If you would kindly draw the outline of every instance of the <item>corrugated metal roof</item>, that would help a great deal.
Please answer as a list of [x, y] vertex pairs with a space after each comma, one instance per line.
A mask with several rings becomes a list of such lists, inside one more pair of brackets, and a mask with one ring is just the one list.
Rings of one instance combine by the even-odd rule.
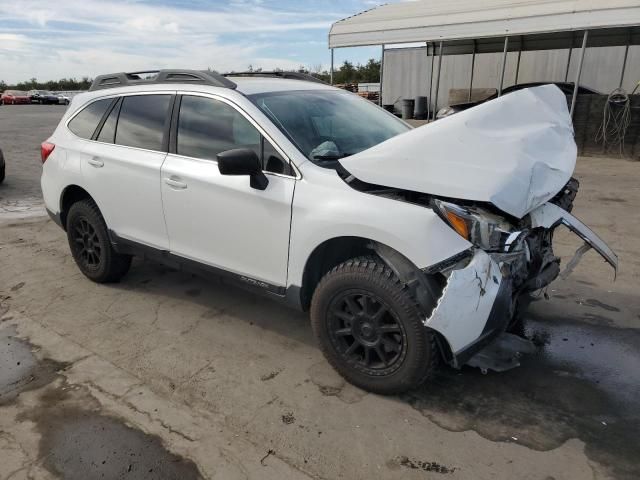
[[329, 48], [340, 47], [479, 38], [604, 28], [636, 26], [640, 25], [640, 0], [421, 0], [380, 6], [334, 23], [329, 34]]

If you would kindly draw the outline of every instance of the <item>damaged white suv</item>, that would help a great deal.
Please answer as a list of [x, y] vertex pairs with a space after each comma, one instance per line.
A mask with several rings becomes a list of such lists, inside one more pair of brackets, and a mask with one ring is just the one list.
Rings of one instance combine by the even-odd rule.
[[145, 75], [122, 73], [97, 77], [89, 93], [76, 96], [53, 135], [42, 146], [42, 189], [48, 212], [67, 232], [71, 252], [82, 273], [95, 282], [117, 281], [129, 270], [132, 255], [142, 255], [181, 268], [220, 275], [310, 312], [312, 327], [327, 360], [350, 382], [372, 392], [393, 393], [411, 389], [426, 379], [440, 360], [457, 368], [466, 363], [499, 371], [517, 365], [497, 350], [523, 350], [527, 343], [505, 333], [525, 295], [547, 286], [559, 273], [559, 260], [552, 251], [553, 230], [562, 223], [571, 229], [591, 247], [616, 269], [617, 256], [590, 230], [569, 213], [578, 185], [571, 177], [577, 156], [564, 95], [553, 85], [519, 91], [416, 130], [359, 96], [290, 73], [221, 75], [209, 72], [165, 70]]

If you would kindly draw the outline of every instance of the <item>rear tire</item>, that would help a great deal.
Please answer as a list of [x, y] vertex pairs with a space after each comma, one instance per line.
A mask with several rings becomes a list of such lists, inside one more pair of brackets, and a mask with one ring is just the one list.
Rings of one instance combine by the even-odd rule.
[[110, 241], [106, 224], [96, 204], [91, 199], [86, 199], [73, 204], [68, 212], [66, 226], [68, 240], [72, 255], [81, 272], [88, 278], [97, 283], [117, 282], [125, 275], [130, 268], [132, 256], [119, 254], [114, 250]]
[[311, 322], [314, 333], [327, 360], [347, 381], [367, 391], [382, 394], [397, 394], [417, 387], [428, 378], [436, 366], [438, 357], [434, 334], [424, 326], [419, 308], [404, 284], [382, 261], [375, 257], [359, 257], [340, 264], [324, 276], [315, 290], [311, 305]]

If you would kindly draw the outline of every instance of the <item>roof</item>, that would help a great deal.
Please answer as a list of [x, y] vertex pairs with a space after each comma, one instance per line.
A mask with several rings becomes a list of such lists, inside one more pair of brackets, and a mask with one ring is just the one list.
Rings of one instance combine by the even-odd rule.
[[[520, 35], [640, 26], [640, 1], [634, 0], [423, 0], [380, 6], [334, 23], [329, 34], [329, 48], [386, 44], [503, 37], [507, 35]], [[640, 42], [640, 35], [635, 29], [633, 43]]]
[[237, 85], [237, 90], [247, 95], [271, 92], [301, 90], [319, 90], [334, 89], [336, 88], [323, 83], [292, 79], [285, 79], [269, 77], [234, 77], [232, 74], [227, 77]]
[[290, 79], [285, 79], [269, 77], [228, 77], [235, 85], [234, 89], [200, 83], [178, 83], [174, 82], [164, 83], [135, 83], [130, 85], [99, 89], [82, 93], [74, 96], [75, 106], [79, 103], [83, 104], [96, 98], [111, 96], [130, 94], [138, 92], [160, 92], [165, 93], [177, 90], [206, 93], [218, 93], [222, 91], [237, 91], [241, 94], [248, 95], [272, 92], [310, 90], [338, 90], [337, 88], [321, 83]]

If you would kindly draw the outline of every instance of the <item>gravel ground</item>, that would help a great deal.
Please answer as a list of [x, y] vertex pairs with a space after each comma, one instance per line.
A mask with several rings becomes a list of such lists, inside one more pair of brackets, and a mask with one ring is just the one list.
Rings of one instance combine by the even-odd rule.
[[[401, 397], [377, 397], [346, 384], [328, 366], [315, 346], [306, 316], [240, 290], [139, 260], [119, 285], [93, 285], [80, 274], [69, 255], [65, 234], [43, 215], [39, 195], [39, 145], [53, 130], [65, 107], [17, 106], [0, 108], [0, 145], [8, 161], [7, 180], [0, 188], [0, 478], [203, 478], [438, 479], [640, 479], [640, 400], [640, 213], [639, 164], [619, 159], [579, 158], [577, 173], [582, 185], [574, 213], [598, 232], [620, 254], [621, 266], [616, 283], [609, 268], [591, 251], [568, 280], [555, 282], [529, 309], [522, 331], [538, 345], [536, 354], [522, 359], [522, 367], [505, 373], [482, 375], [471, 367], [456, 371], [444, 368], [431, 384]], [[579, 244], [571, 234], [559, 233], [557, 251], [566, 259]]]

